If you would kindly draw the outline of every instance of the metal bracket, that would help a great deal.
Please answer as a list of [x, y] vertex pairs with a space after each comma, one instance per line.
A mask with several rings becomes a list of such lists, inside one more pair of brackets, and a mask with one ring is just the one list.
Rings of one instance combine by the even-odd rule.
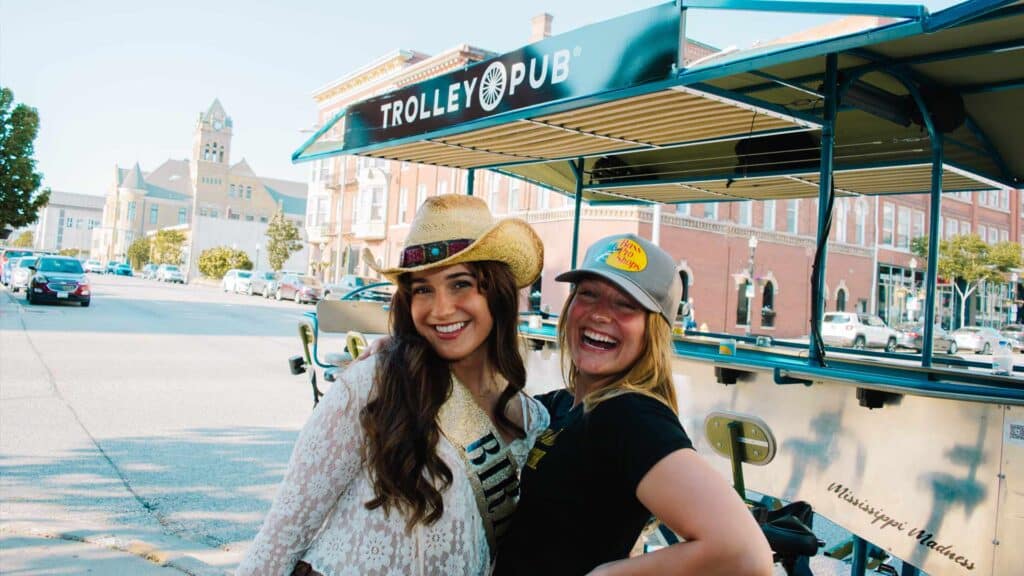
[[800, 377], [791, 376], [788, 370], [776, 367], [773, 371], [774, 382], [778, 385], [801, 384], [809, 387], [813, 384], [813, 380]]

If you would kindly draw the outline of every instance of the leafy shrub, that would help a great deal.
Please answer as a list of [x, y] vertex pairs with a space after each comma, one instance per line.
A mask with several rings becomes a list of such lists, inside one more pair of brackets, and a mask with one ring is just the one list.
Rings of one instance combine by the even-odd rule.
[[253, 263], [244, 251], [224, 246], [219, 246], [202, 251], [198, 260], [198, 268], [201, 273], [208, 278], [221, 279], [227, 271], [235, 268], [249, 270], [253, 269]]

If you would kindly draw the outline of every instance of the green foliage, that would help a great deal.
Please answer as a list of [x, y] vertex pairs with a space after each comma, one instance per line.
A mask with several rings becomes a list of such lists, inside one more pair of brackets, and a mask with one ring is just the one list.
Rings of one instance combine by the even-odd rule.
[[59, 250], [58, 254], [62, 256], [66, 256], [73, 257], [77, 258], [83, 251], [79, 249], [75, 248], [66, 248]]
[[223, 246], [208, 249], [201, 252], [198, 261], [198, 268], [201, 273], [208, 278], [221, 279], [227, 271], [235, 268], [249, 270], [253, 269], [253, 264], [244, 251]]
[[267, 257], [271, 268], [275, 271], [279, 271], [292, 254], [302, 249], [303, 245], [298, 227], [292, 222], [284, 217], [283, 211], [279, 209], [269, 223], [266, 234], [267, 238]]
[[17, 236], [11, 244], [12, 247], [21, 248], [32, 248], [34, 244], [34, 233], [31, 231], [24, 231]]
[[170, 264], [177, 265], [181, 263], [181, 250], [186, 238], [184, 233], [178, 230], [160, 230], [156, 234], [152, 242], [151, 255], [151, 262], [155, 264]]
[[12, 107], [14, 100], [13, 92], [5, 87], [0, 87], [0, 229], [23, 227], [36, 221], [40, 209], [48, 203], [50, 192], [49, 188], [40, 190], [42, 175], [35, 171], [34, 142], [38, 132], [39, 120], [37, 110], [22, 103]]
[[138, 270], [150, 262], [152, 246], [148, 237], [141, 237], [132, 242], [127, 251], [128, 260], [134, 270]]
[[1020, 266], [1020, 247], [1017, 243], [1005, 242], [992, 246], [983, 241], [977, 234], [956, 236], [940, 242], [940, 257], [938, 263], [938, 272], [941, 277], [961, 280], [969, 285], [982, 280], [995, 283], [1005, 282], [1004, 274], [1008, 269]]

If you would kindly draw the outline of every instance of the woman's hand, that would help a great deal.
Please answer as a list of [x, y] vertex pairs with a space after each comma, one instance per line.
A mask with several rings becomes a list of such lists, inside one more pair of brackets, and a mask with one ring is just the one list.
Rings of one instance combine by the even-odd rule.
[[369, 343], [367, 347], [359, 356], [356, 360], [359, 361], [367, 358], [378, 353], [388, 345], [391, 340], [391, 336], [384, 336]]

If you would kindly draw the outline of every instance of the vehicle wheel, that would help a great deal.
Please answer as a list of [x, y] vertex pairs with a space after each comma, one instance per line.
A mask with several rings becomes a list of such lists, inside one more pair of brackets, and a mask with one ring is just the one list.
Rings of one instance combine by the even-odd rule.
[[991, 351], [991, 347], [989, 343], [985, 343], [980, 353], [980, 354], [984, 355], [988, 355]]
[[866, 344], [864, 336], [857, 336], [854, 341], [853, 348], [860, 350], [864, 349]]
[[84, 300], [86, 301], [81, 301], [80, 304], [81, 307], [89, 307], [91, 302], [91, 300]]
[[275, 298], [277, 301], [281, 301], [282, 299], [282, 295], [280, 289], [279, 289], [276, 291]]
[[896, 341], [894, 338], [890, 338], [887, 342], [885, 348], [885, 352], [890, 353], [894, 353], [896, 350]]
[[958, 350], [958, 346], [955, 341], [950, 343], [948, 350], [948, 354], [957, 354]]
[[31, 305], [35, 303], [34, 302], [32, 297], [32, 293], [30, 288], [26, 288], [26, 300], [27, 304]]

